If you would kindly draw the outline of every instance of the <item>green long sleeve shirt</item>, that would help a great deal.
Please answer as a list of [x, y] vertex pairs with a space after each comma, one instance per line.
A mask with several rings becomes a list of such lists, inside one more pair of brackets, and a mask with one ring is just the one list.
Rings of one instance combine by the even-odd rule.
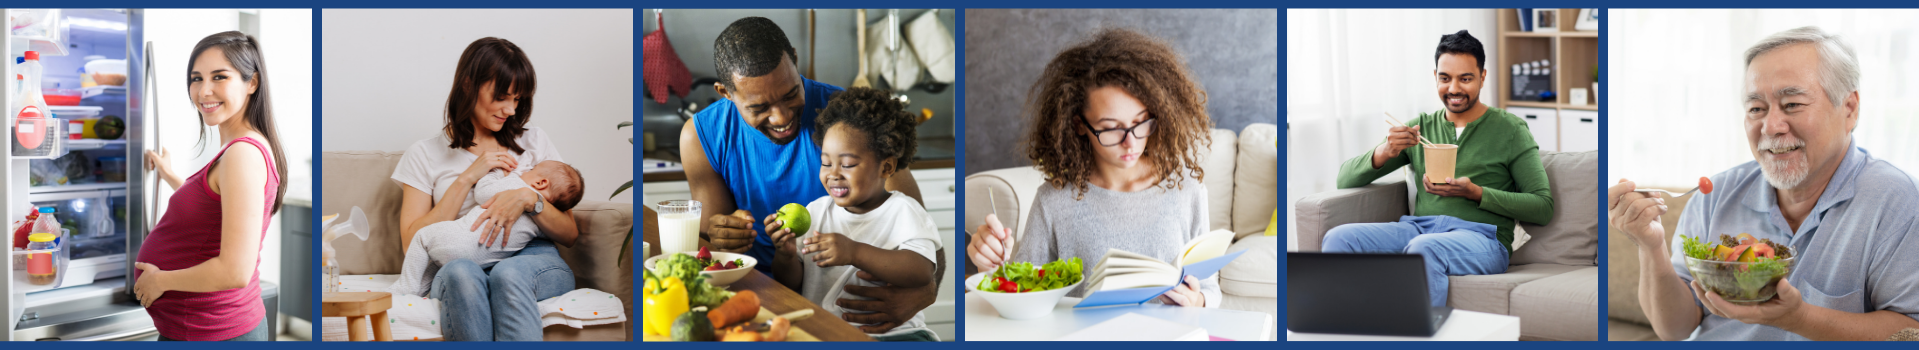
[[[1418, 188], [1414, 216], [1446, 215], [1497, 226], [1497, 240], [1511, 253], [1515, 219], [1545, 225], [1553, 214], [1553, 199], [1550, 193], [1548, 179], [1539, 155], [1539, 150], [1524, 121], [1502, 109], [1489, 107], [1482, 117], [1467, 124], [1462, 133], [1455, 134], [1455, 125], [1445, 119], [1445, 110], [1420, 115], [1409, 123], [1420, 126], [1422, 136], [1434, 143], [1459, 145], [1454, 177], [1468, 177], [1474, 184], [1483, 188], [1481, 200], [1475, 201], [1462, 197], [1442, 197], [1425, 191], [1425, 181], [1415, 181]], [[1373, 150], [1349, 160], [1341, 167], [1337, 180], [1337, 188], [1361, 187], [1404, 166], [1411, 166], [1414, 173], [1425, 176], [1425, 151], [1416, 145], [1385, 161], [1379, 169], [1372, 166]]]

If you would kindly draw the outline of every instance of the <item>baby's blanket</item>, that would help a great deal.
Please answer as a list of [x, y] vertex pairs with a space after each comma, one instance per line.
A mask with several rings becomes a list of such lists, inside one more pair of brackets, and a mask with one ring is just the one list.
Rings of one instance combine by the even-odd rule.
[[[621, 323], [627, 320], [624, 309], [616, 296], [599, 290], [583, 288], [539, 302], [543, 326], [564, 325], [575, 328], [593, 325]], [[387, 319], [373, 321], [387, 323], [395, 340], [437, 340], [441, 338], [439, 304], [437, 300], [420, 296], [395, 294]], [[349, 275], [341, 277], [342, 290], [360, 292], [382, 291], [397, 279], [400, 275]], [[322, 341], [348, 341], [348, 335], [345, 317], [323, 317]]]

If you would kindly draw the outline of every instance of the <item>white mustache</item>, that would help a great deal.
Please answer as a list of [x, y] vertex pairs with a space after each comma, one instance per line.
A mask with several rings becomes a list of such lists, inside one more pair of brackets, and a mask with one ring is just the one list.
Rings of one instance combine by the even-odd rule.
[[1786, 148], [1803, 147], [1806, 143], [1802, 140], [1789, 141], [1773, 138], [1767, 138], [1761, 140], [1757, 148], [1763, 150], [1769, 150], [1779, 148]]

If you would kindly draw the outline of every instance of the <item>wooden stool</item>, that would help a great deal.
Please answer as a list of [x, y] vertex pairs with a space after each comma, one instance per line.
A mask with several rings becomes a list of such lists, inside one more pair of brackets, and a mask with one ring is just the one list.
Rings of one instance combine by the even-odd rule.
[[392, 297], [390, 293], [382, 292], [340, 292], [323, 300], [323, 317], [348, 317], [348, 332], [350, 341], [368, 341], [365, 329], [370, 327], [374, 334], [373, 341], [393, 341], [389, 323], [377, 322], [388, 318], [388, 311], [392, 305]]

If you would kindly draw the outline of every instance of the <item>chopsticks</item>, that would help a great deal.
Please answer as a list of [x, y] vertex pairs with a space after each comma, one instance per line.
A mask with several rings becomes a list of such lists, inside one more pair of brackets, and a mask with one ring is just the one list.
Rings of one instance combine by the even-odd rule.
[[[1387, 119], [1383, 121], [1394, 127], [1399, 127], [1406, 126], [1405, 124], [1394, 117], [1389, 113], [1382, 112], [1386, 115]], [[1434, 144], [1422, 136], [1418, 136], [1419, 141], [1425, 146], [1431, 146]]]

